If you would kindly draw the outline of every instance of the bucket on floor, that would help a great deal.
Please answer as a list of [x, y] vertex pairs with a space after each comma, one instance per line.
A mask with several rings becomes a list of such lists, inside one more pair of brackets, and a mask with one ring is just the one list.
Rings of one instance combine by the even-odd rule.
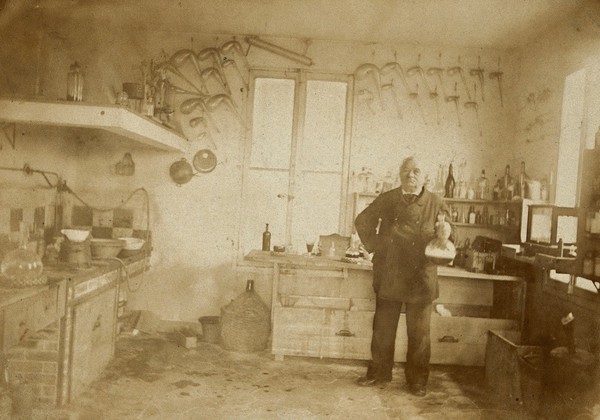
[[199, 320], [202, 325], [202, 340], [209, 343], [218, 344], [220, 343], [221, 328], [220, 321], [220, 316], [204, 316], [199, 318]]

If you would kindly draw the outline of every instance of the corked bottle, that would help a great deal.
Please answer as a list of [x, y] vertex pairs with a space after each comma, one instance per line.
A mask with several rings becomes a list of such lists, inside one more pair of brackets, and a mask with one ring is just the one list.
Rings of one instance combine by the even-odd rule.
[[254, 280], [248, 280], [245, 291], [233, 300], [221, 310], [222, 314], [221, 319], [221, 339], [223, 347], [229, 350], [243, 352], [253, 352], [265, 349], [270, 335], [270, 309], [262, 300], [254, 290]]

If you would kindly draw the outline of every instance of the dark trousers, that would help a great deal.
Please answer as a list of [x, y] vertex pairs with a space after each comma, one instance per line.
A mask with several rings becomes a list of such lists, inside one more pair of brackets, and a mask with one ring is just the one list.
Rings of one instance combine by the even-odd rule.
[[[410, 385], [426, 385], [429, 376], [430, 344], [430, 324], [432, 307], [432, 303], [406, 303], [406, 317], [408, 346], [405, 370], [406, 381]], [[383, 380], [391, 380], [394, 357], [396, 333], [402, 306], [402, 302], [393, 301], [377, 298], [375, 314], [373, 322], [373, 333], [371, 345], [372, 360], [369, 364], [367, 374], [368, 378], [377, 378]]]

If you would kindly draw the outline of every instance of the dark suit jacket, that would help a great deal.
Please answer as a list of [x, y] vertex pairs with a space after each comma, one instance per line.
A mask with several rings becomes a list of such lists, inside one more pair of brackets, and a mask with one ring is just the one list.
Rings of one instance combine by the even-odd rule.
[[[436, 266], [428, 261], [425, 256], [425, 247], [435, 236], [434, 226], [439, 212], [443, 212], [448, 222], [450, 217], [447, 207], [439, 196], [423, 189], [417, 200], [410, 204], [403, 196], [400, 187], [381, 194], [363, 211], [356, 217], [355, 226], [358, 234], [367, 251], [374, 252], [373, 261], [373, 285], [378, 298], [413, 303], [431, 302], [439, 296]], [[381, 218], [380, 234], [376, 234], [376, 228]]]

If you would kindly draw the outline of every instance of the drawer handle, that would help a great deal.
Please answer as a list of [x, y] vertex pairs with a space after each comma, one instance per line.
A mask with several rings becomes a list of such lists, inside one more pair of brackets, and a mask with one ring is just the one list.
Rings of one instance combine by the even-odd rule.
[[451, 343], [458, 343], [459, 341], [458, 339], [453, 336], [449, 335], [447, 335], [440, 338], [439, 337], [438, 342]]
[[351, 337], [355, 336], [355, 334], [351, 332], [352, 331], [345, 329], [339, 330], [341, 331], [336, 332], [336, 336]]
[[101, 315], [98, 315], [97, 319], [94, 324], [92, 330], [93, 331], [101, 327]]
[[[22, 334], [19, 339], [19, 342], [24, 340], [23, 339], [27, 336], [27, 335], [29, 331], [29, 329], [27, 328], [25, 328]], [[20, 326], [22, 326], [25, 324], [23, 323], [22, 323], [23, 325], [20, 324]]]

